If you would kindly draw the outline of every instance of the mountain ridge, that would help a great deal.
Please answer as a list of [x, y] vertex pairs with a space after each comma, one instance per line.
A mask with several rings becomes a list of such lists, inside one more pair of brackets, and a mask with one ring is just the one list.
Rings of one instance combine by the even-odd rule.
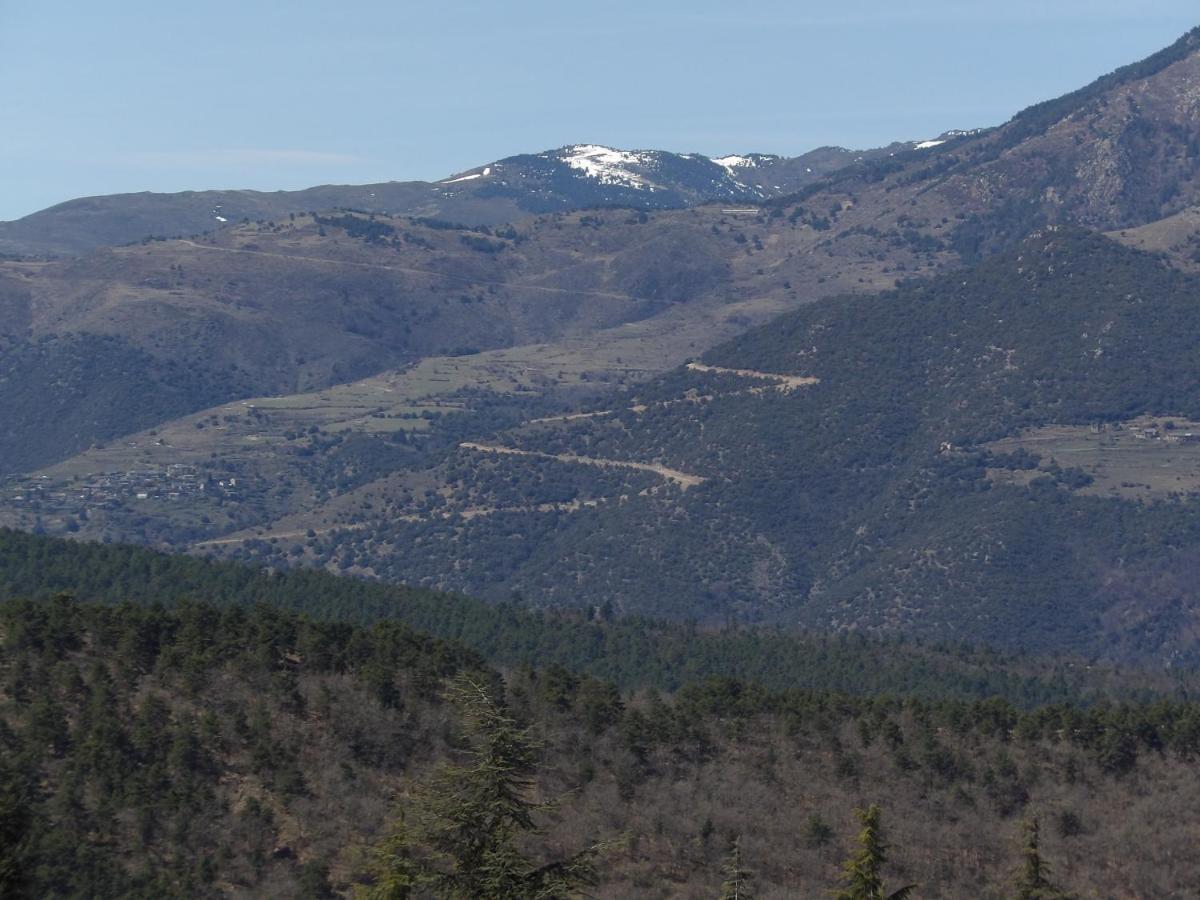
[[[1190, 465], [1200, 412], [1180, 387], [1196, 381], [1181, 337], [1200, 329], [1185, 298], [1196, 284], [1154, 256], [1124, 251], [1078, 223], [1187, 255], [1188, 209], [1200, 203], [1200, 55], [1192, 32], [1172, 49], [998, 129], [954, 135], [847, 169], [798, 193], [745, 207], [725, 201], [664, 210], [597, 209], [547, 213], [508, 226], [464, 228], [441, 220], [340, 212], [227, 226], [198, 240], [155, 241], [56, 262], [7, 261], [0, 282], [12, 357], [48, 361], [4, 373], [10, 386], [88, 384], [70, 342], [95, 333], [202, 374], [187, 415], [128, 431], [127, 407], [173, 376], [146, 368], [152, 383], [99, 404], [80, 397], [70, 442], [42, 427], [36, 408], [5, 409], [7, 447], [27, 450], [6, 490], [4, 521], [21, 525], [475, 591], [497, 600], [515, 591], [533, 604], [610, 603], [618, 611], [783, 622], [841, 629], [978, 630], [992, 640], [1191, 665], [1191, 495], [1200, 489]], [[649, 191], [655, 160], [594, 145], [575, 145], [535, 164], [616, 191]], [[682, 162], [704, 176], [770, 170], [723, 157]], [[452, 187], [493, 184], [499, 176], [489, 166], [449, 179]], [[779, 357], [770, 336], [792, 335], [811, 356]], [[1120, 534], [1155, 534], [1158, 544], [1103, 536], [1097, 522]], [[706, 352], [780, 313], [788, 314], [743, 340]], [[1026, 585], [1015, 547], [1040, 578]], [[33, 472], [37, 453], [62, 463]]]
[[[145, 192], [95, 196], [69, 200], [0, 225], [0, 255], [77, 255], [105, 246], [123, 245], [150, 238], [186, 237], [218, 229], [227, 223], [281, 218], [289, 215], [336, 209], [442, 219], [471, 226], [502, 224], [541, 213], [593, 207], [624, 206], [649, 210], [676, 208], [721, 199], [750, 202], [792, 191], [841, 166], [913, 146], [919, 142], [904, 142], [864, 152], [825, 146], [793, 158], [753, 153], [735, 157], [746, 162], [724, 166], [700, 154], [654, 150], [626, 151], [600, 145], [569, 145], [553, 150], [515, 155], [456, 173], [438, 181], [387, 182], [359, 185], [322, 185], [295, 191], [225, 190], [193, 190], [170, 193]], [[743, 184], [731, 174], [738, 168], [757, 169]], [[609, 171], [622, 171], [622, 177], [607, 177], [600, 156], [610, 157]], [[632, 166], [623, 170], [611, 163], [617, 158]], [[643, 177], [655, 171], [658, 182]]]

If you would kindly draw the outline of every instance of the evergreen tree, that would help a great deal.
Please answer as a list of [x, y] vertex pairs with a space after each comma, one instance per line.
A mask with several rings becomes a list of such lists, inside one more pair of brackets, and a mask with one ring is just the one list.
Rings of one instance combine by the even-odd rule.
[[734, 841], [722, 867], [722, 871], [725, 876], [718, 900], [753, 900], [753, 873], [744, 867], [742, 857], [741, 838], [739, 835]]
[[881, 870], [887, 859], [888, 846], [884, 843], [880, 828], [880, 809], [872, 804], [868, 809], [854, 811], [863, 827], [857, 839], [861, 849], [844, 863], [842, 877], [847, 886], [835, 894], [836, 900], [906, 900], [916, 886], [911, 884], [886, 894]]
[[26, 796], [26, 790], [15, 772], [11, 771], [0, 756], [0, 897], [19, 896], [26, 887], [26, 857], [29, 847], [29, 833], [33, 822]]
[[414, 850], [412, 838], [401, 816], [394, 824], [385, 839], [374, 848], [371, 870], [374, 877], [373, 886], [359, 893], [365, 900], [408, 900], [422, 882], [421, 872], [414, 858]]
[[1073, 900], [1073, 895], [1063, 891], [1051, 882], [1049, 875], [1049, 867], [1041, 857], [1040, 846], [1040, 825], [1036, 815], [1032, 815], [1023, 822], [1023, 830], [1022, 869], [1018, 880], [1015, 900]]
[[413, 827], [397, 826], [376, 852], [376, 885], [367, 895], [375, 900], [402, 900], [425, 888], [440, 898], [511, 900], [555, 900], [576, 896], [581, 889], [596, 882], [595, 860], [606, 847], [596, 845], [565, 859], [538, 865], [517, 846], [519, 836], [541, 832], [534, 817], [552, 806], [532, 799], [538, 745], [527, 728], [520, 727], [492, 698], [486, 686], [465, 674], [453, 681], [447, 697], [461, 709], [468, 744], [466, 765], [441, 764], [426, 783], [417, 787], [410, 805]]

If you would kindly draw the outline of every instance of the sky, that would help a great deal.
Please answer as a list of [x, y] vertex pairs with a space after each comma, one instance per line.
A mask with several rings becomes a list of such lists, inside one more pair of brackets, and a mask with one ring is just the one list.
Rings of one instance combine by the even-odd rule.
[[286, 0], [207, 0], [201, 3], [131, 0], [0, 0], [0, 220], [12, 219], [67, 199], [97, 194], [220, 188], [293, 189], [319, 184], [441, 178], [510, 155], [583, 142], [706, 154], [761, 152], [795, 155], [826, 144], [863, 148], [936, 135], [946, 130], [1000, 124], [1026, 105], [1064, 93], [1168, 45], [1200, 21], [1194, 0], [881, 0], [713, 2], [706, 0], [487, 0]]

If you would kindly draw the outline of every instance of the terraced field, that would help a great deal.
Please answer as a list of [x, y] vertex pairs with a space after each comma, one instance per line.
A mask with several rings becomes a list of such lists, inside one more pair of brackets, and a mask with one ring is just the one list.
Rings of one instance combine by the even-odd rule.
[[1029, 452], [1041, 458], [1042, 468], [1022, 470], [989, 468], [989, 478], [999, 483], [1027, 484], [1053, 462], [1064, 468], [1078, 468], [1094, 479], [1090, 485], [1080, 488], [1082, 493], [1131, 499], [1146, 499], [1200, 494], [1200, 423], [1181, 418], [1143, 416], [1123, 422], [1099, 426], [1051, 426], [1024, 431], [1021, 435], [992, 442], [986, 448], [995, 453]]

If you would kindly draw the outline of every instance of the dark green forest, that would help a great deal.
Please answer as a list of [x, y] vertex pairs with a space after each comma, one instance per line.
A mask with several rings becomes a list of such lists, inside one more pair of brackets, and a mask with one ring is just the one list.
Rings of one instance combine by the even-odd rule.
[[[1036, 814], [1049, 824], [1042, 849], [1064, 884], [1110, 896], [1176, 896], [1197, 877], [1190, 795], [1200, 751], [1200, 708], [1191, 702], [1057, 704], [1022, 710], [1004, 700], [931, 699], [890, 692], [871, 697], [814, 689], [771, 690], [747, 681], [712, 676], [673, 691], [631, 690], [558, 666], [496, 670], [474, 652], [386, 620], [365, 628], [258, 605], [83, 603], [60, 596], [0, 603], [0, 871], [5, 897], [334, 896], [420, 875], [435, 887], [397, 896], [472, 896], [449, 888], [491, 872], [466, 849], [473, 834], [520, 871], [532, 872], [591, 847], [587, 869], [600, 897], [712, 897], [728, 877], [731, 856], [739, 873], [753, 872], [761, 896], [815, 896], [838, 885], [840, 860], [855, 857], [853, 809], [873, 802], [885, 811], [891, 848], [880, 871], [893, 884], [915, 882], [922, 897], [1008, 897], [1019, 873], [1018, 833], [1022, 819]], [[444, 824], [490, 777], [479, 756], [488, 746], [512, 803], [494, 825], [447, 833]], [[490, 731], [446, 696], [456, 677], [485, 692]]]
[[870, 695], [891, 691], [920, 696], [980, 699], [998, 696], [1019, 707], [1066, 702], [1089, 705], [1105, 699], [1144, 700], [1185, 697], [1200, 688], [1200, 681], [1184, 669], [1169, 673], [1103, 666], [1085, 658], [1033, 656], [977, 646], [734, 626], [717, 628], [637, 617], [621, 617], [604, 608], [551, 611], [530, 610], [513, 601], [492, 605], [464, 596], [333, 575], [306, 569], [271, 572], [247, 565], [158, 552], [141, 547], [77, 542], [0, 529], [0, 599], [48, 600], [63, 593], [85, 603], [158, 605], [169, 609], [192, 601], [248, 610], [260, 605], [324, 620], [367, 626], [382, 620], [396, 620], [427, 633], [468, 646], [498, 666], [559, 666], [616, 683], [624, 689], [645, 688], [673, 691], [687, 683], [711, 677], [737, 678], [778, 690], [798, 688]]

